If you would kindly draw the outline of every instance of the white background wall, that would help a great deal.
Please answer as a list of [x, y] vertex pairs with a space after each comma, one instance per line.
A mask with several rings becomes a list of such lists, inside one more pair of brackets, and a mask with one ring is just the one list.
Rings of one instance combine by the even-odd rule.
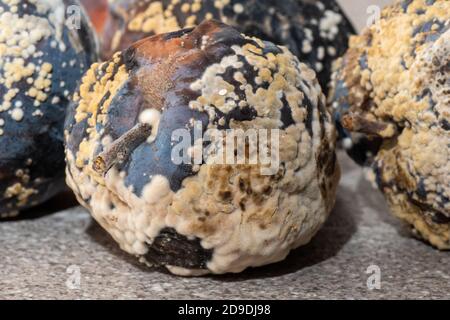
[[366, 26], [369, 15], [367, 12], [367, 8], [372, 5], [376, 5], [382, 8], [387, 5], [396, 2], [393, 0], [337, 0], [341, 5], [349, 16], [356, 27], [360, 30], [365, 26]]

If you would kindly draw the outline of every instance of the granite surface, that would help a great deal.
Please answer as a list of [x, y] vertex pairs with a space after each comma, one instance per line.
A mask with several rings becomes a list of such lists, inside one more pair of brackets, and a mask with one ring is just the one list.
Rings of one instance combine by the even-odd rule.
[[[144, 268], [133, 258], [122, 252], [112, 240], [90, 217], [84, 209], [76, 207], [50, 214], [74, 203], [71, 194], [65, 194], [34, 210], [31, 220], [18, 220], [0, 224], [0, 299], [198, 299], [319, 299], [323, 298], [340, 299], [418, 299], [423, 298], [450, 299], [450, 253], [435, 250], [421, 241], [413, 238], [409, 229], [390, 215], [382, 197], [364, 178], [364, 172], [341, 153], [339, 157], [344, 173], [339, 192], [336, 207], [327, 223], [310, 244], [293, 252], [286, 261], [262, 268], [249, 270], [241, 274], [218, 277], [194, 278], [178, 278], [161, 271]], [[367, 19], [366, 9], [373, 4], [383, 5], [392, 1], [384, 0], [342, 0], [341, 2], [358, 27], [364, 26]], [[366, 273], [369, 267], [380, 272], [381, 289], [368, 290], [367, 282], [371, 274]]]
[[[20, 220], [0, 224], [0, 299], [22, 298], [47, 299], [197, 299], [201, 298], [224, 299], [317, 299], [321, 298], [342, 299], [412, 298], [450, 298], [450, 253], [437, 251], [424, 243], [411, 237], [410, 231], [389, 214], [382, 197], [365, 179], [363, 171], [349, 161], [345, 155], [339, 154], [345, 174], [340, 187], [336, 207], [327, 223], [310, 244], [293, 252], [286, 261], [270, 266], [250, 270], [238, 275], [198, 278], [181, 278], [170, 275], [160, 270], [151, 270], [140, 265], [135, 259], [120, 251], [116, 244], [90, 217], [84, 209], [77, 207], [54, 214], [39, 216], [32, 220]], [[366, 272], [370, 266], [377, 266], [381, 274], [381, 290], [368, 290], [367, 283], [369, 276]], [[80, 284], [75, 280], [79, 270]]]

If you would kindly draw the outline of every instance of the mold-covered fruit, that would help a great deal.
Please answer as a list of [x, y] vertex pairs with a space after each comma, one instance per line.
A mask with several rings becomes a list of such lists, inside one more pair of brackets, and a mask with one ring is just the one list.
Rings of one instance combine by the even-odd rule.
[[344, 53], [347, 47], [349, 36], [354, 33], [354, 29], [335, 0], [318, 1], [300, 0], [187, 0], [183, 1], [173, 0], [110, 0], [110, 14], [102, 37], [104, 58], [110, 58], [114, 52], [128, 48], [132, 43], [152, 35], [175, 31], [181, 28], [192, 27], [206, 19], [216, 19], [235, 27], [245, 34], [258, 37], [276, 44], [286, 46], [305, 63], [317, 72], [319, 81], [323, 88], [327, 88], [330, 77], [332, 61]]
[[[66, 15], [71, 11], [66, 8], [79, 3], [73, 1], [53, 0], [0, 1], [0, 217], [5, 218], [16, 214], [22, 210], [46, 200], [60, 190], [64, 184], [64, 167], [63, 128], [66, 108], [82, 76], [96, 58], [96, 49], [89, 24], [81, 12], [81, 16], [71, 17], [75, 19], [82, 18], [77, 29], [78, 23]], [[66, 25], [66, 21], [73, 22], [74, 26]]]
[[[246, 37], [234, 28], [212, 20], [193, 28], [144, 39], [105, 63], [93, 65], [84, 78], [76, 102], [66, 122], [67, 181], [81, 202], [120, 245], [122, 249], [150, 264], [166, 266], [171, 272], [181, 275], [223, 274], [280, 261], [293, 249], [309, 242], [324, 222], [333, 206], [339, 174], [335, 153], [335, 129], [314, 72], [301, 62], [288, 49], [254, 38]], [[231, 163], [216, 161], [177, 161], [179, 138], [186, 136], [189, 146], [183, 157], [198, 153], [206, 141], [195, 137], [205, 137], [210, 130], [220, 134], [232, 132], [250, 133], [257, 130], [270, 134], [269, 150], [278, 145], [278, 152], [270, 152], [271, 166], [265, 161]], [[257, 155], [254, 137], [246, 139], [244, 160], [252, 159], [251, 155]], [[207, 149], [208, 160], [220, 160], [219, 154]], [[235, 156], [236, 147], [226, 154]]]
[[344, 57], [337, 62], [330, 102], [334, 105], [336, 118], [346, 132], [350, 153], [357, 161], [372, 166], [374, 172], [371, 176], [386, 197], [394, 214], [411, 224], [416, 233], [440, 249], [450, 249], [450, 20], [450, 1], [400, 1], [384, 10], [380, 22], [363, 31], [362, 35], [352, 39], [350, 48]]

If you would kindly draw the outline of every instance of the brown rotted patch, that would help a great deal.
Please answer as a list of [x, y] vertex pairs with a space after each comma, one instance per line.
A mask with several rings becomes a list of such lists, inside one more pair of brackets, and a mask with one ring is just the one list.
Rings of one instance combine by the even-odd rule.
[[207, 250], [202, 247], [199, 238], [191, 240], [186, 237], [181, 235], [171, 228], [164, 228], [154, 240], [145, 256], [148, 261], [158, 266], [165, 266], [167, 265], [180, 267], [190, 269], [205, 269], [208, 262], [212, 256], [213, 250]]

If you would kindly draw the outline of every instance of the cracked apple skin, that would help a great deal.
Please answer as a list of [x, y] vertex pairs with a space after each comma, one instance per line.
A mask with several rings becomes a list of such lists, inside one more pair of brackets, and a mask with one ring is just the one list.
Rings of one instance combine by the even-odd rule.
[[125, 50], [133, 43], [146, 37], [162, 33], [175, 31], [182, 28], [192, 27], [204, 20], [216, 19], [235, 27], [245, 34], [286, 46], [302, 61], [316, 71], [320, 83], [323, 89], [328, 88], [331, 72], [332, 61], [343, 54], [347, 48], [349, 36], [355, 33], [353, 27], [335, 0], [318, 1], [298, 0], [189, 0], [182, 1], [171, 0], [109, 0], [110, 9], [103, 33], [101, 34], [103, 59], [110, 58], [115, 51]]
[[[101, 226], [116, 240], [122, 249], [149, 265], [165, 267], [174, 274], [186, 276], [233, 273], [283, 260], [291, 250], [308, 243], [325, 221], [334, 204], [339, 171], [335, 153], [335, 128], [315, 73], [285, 48], [258, 39], [245, 36], [235, 29], [216, 21], [207, 21], [194, 28], [147, 38], [118, 53], [108, 62], [93, 65], [86, 75], [66, 121], [65, 133], [67, 166], [67, 183]], [[183, 129], [192, 134], [195, 121], [203, 131], [213, 128], [223, 132], [228, 129], [279, 129], [280, 148], [279, 153], [280, 167], [271, 175], [262, 175], [262, 163], [237, 165], [225, 164], [175, 164], [171, 156], [174, 146], [173, 131]], [[98, 171], [102, 166], [96, 162], [105, 155], [117, 155], [116, 161], [104, 171]], [[136, 128], [146, 128], [147, 120], [151, 122], [150, 131], [143, 131], [144, 139], [138, 139]], [[126, 152], [111, 153], [119, 145], [132, 148]]]
[[347, 138], [352, 141], [349, 153], [355, 160], [372, 168], [371, 178], [384, 194], [394, 214], [410, 224], [416, 234], [440, 249], [450, 250], [450, 66], [450, 1], [425, 1], [415, 0], [411, 1], [399, 1], [383, 10], [380, 22], [366, 29], [362, 34], [351, 39], [349, 51], [334, 65], [336, 69], [329, 103], [334, 106], [335, 117]]
[[43, 202], [64, 189], [64, 163], [63, 129], [66, 109], [82, 76], [97, 57], [97, 49], [89, 23], [82, 12], [80, 29], [70, 29], [64, 25], [64, 15], [68, 6], [79, 3], [75, 1], [22, 0], [20, 1], [0, 1], [0, 62], [0, 219], [15, 217], [21, 211]]

